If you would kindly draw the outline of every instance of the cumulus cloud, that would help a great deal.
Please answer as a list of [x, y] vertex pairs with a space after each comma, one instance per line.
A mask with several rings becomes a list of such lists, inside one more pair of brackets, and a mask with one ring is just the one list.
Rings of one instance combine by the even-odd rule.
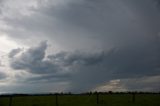
[[[95, 54], [94, 53], [90, 54], [77, 52], [61, 52], [59, 53], [46, 56], [47, 43], [46, 41], [42, 42], [41, 42], [38, 46], [29, 48], [29, 49], [23, 51], [19, 51], [18, 49], [14, 49], [9, 53], [10, 61], [10, 65], [13, 69], [18, 70], [24, 70], [34, 75], [24, 79], [26, 83], [27, 81], [28, 83], [47, 82], [47, 83], [54, 82], [61, 82], [65, 81], [71, 84], [71, 85], [69, 86], [75, 86], [70, 83], [72, 83], [72, 80], [74, 80], [73, 73], [77, 73], [75, 74], [78, 75], [77, 71], [82, 71], [76, 68], [81, 67], [91, 67], [95, 65], [100, 64], [103, 60], [104, 52]], [[19, 53], [18, 57], [14, 51], [15, 50], [18, 50]], [[20, 79], [23, 79], [23, 77], [20, 77]], [[11, 57], [11, 54], [14, 54], [14, 56], [12, 55]]]
[[[28, 70], [33, 73], [45, 73], [56, 72], [57, 68], [56, 70], [57, 66], [53, 64], [49, 61], [44, 60], [45, 56], [45, 51], [47, 47], [47, 45], [46, 41], [43, 42], [41, 42], [40, 45], [39, 45], [36, 47], [31, 48], [27, 50], [28, 51], [22, 53], [19, 57], [16, 58], [16, 57], [11, 60], [12, 62], [11, 61], [11, 66], [15, 69], [23, 70], [24, 69]], [[14, 50], [11, 51], [9, 56], [11, 56], [11, 55], [16, 53], [12, 53], [16, 50]], [[18, 51], [19, 53], [19, 50]]]
[[[46, 50], [48, 46], [46, 41], [42, 42], [38, 45], [39, 46], [29, 48], [25, 51], [21, 51], [21, 49], [13, 49], [9, 54], [9, 56], [11, 60], [11, 64], [10, 64], [13, 69], [20, 70], [26, 70], [32, 73], [39, 74], [48, 74], [53, 73], [62, 72], [66, 70], [66, 68], [76, 66], [88, 66], [97, 64], [103, 60], [103, 53], [101, 54], [85, 54], [77, 52], [70, 53], [68, 52], [62, 52], [52, 55], [50, 55], [46, 56]], [[17, 56], [14, 56], [19, 52], [21, 53]]]
[[48, 58], [49, 58], [54, 61], [56, 61], [54, 62], [62, 65], [65, 66], [83, 65], [86, 66], [90, 65], [94, 65], [102, 61], [103, 59], [103, 53], [97, 54], [93, 53], [95, 54], [92, 54], [88, 53], [90, 54], [77, 52], [72, 53], [71, 51], [71, 53], [65, 52], [61, 52], [59, 53], [58, 53], [54, 55], [49, 55]]

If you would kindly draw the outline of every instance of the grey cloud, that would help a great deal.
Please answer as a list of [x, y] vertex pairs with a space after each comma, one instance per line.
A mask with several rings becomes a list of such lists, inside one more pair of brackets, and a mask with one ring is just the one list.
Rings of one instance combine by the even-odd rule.
[[95, 54], [90, 54], [89, 52], [89, 54], [77, 52], [71, 53], [63, 52], [59, 52], [61, 53], [58, 53], [54, 55], [50, 55], [47, 57], [59, 64], [61, 64], [65, 66], [80, 65], [86, 65], [86, 66], [90, 65], [94, 65], [100, 63], [102, 60], [103, 62], [103, 53], [97, 54], [93, 53]]
[[7, 78], [8, 76], [6, 73], [2, 72], [0, 72], [0, 80], [3, 80]]
[[27, 50], [27, 51], [20, 53], [20, 56], [16, 57], [13, 56], [18, 52], [20, 52], [20, 49], [14, 49], [9, 53], [9, 57], [13, 57], [11, 59], [11, 67], [15, 69], [21, 70], [22, 69], [29, 70], [30, 72], [37, 73], [42, 73], [46, 74], [50, 72], [55, 72], [60, 70], [66, 67], [71, 67], [75, 65], [83, 66], [87, 65], [86, 66], [97, 64], [103, 60], [103, 53], [101, 54], [88, 54], [76, 52], [71, 53], [67, 52], [62, 52], [52, 55], [47, 55], [45, 60], [45, 53], [47, 48], [47, 44], [46, 42], [42, 42], [36, 47], [32, 47]]
[[31, 77], [24, 80], [24, 82], [31, 83], [38, 83], [36, 82], [41, 83], [43, 82], [44, 83], [56, 82], [57, 83], [64, 82], [64, 81], [68, 82], [70, 77], [70, 74], [66, 73], [62, 74], [49, 74], [38, 76]]
[[112, 91], [110, 90], [115, 91], [135, 91], [150, 92], [159, 92], [160, 87], [159, 82], [160, 84], [160, 76], [154, 75], [156, 76], [147, 76], [138, 78], [134, 78], [120, 79], [116, 79], [108, 81], [108, 82], [101, 85], [95, 89], [92, 90], [105, 91]]
[[149, 91], [158, 92], [160, 88], [160, 84], [159, 86], [160, 80], [160, 76], [158, 75], [154, 75], [156, 76], [143, 77], [135, 79], [135, 78], [124, 79], [121, 81], [121, 85], [122, 83], [125, 87], [127, 89], [131, 91]]
[[104, 91], [102, 92], [111, 91], [127, 91], [127, 90], [123, 83], [122, 84], [120, 79], [115, 79], [117, 80], [111, 80], [103, 85], [100, 86], [92, 90], [95, 91]]
[[[42, 43], [37, 47], [31, 48], [25, 52], [21, 54], [19, 58], [13, 56], [13, 60], [11, 62], [11, 67], [18, 70], [27, 70], [32, 73], [37, 74], [45, 74], [44, 76], [32, 78], [31, 80], [40, 80], [47, 79], [51, 80], [52, 76], [60, 80], [61, 72], [67, 73], [70, 75], [62, 78], [62, 79], [71, 82], [71, 91], [84, 91], [89, 90], [104, 82], [114, 79], [139, 78], [138, 77], [160, 75], [160, 45], [160, 38], [158, 34], [160, 30], [160, 20], [159, 22], [160, 15], [159, 8], [155, 4], [155, 0], [143, 0], [139, 1], [131, 0], [103, 0], [99, 1], [93, 0], [82, 0], [78, 1], [72, 1], [65, 5], [57, 6], [52, 5], [53, 1], [49, 3], [50, 5], [40, 7], [36, 10], [33, 10], [35, 13], [30, 16], [27, 16], [15, 19], [5, 18], [3, 21], [14, 28], [11, 30], [6, 30], [7, 33], [11, 35], [15, 39], [20, 39], [20, 42], [25, 41], [20, 38], [25, 38], [30, 39], [35, 36], [37, 42], [42, 39], [40, 37], [44, 37], [52, 42], [52, 40], [62, 47], [68, 50], [70, 52], [62, 52], [52, 55], [46, 56], [45, 52], [47, 47], [47, 43]], [[93, 54], [95, 49], [102, 51], [106, 51], [103, 53]], [[77, 50], [81, 51], [72, 53], [69, 50], [73, 51], [77, 49]], [[88, 53], [88, 54], [81, 52], [85, 49]], [[51, 76], [45, 75], [46, 74], [52, 74]], [[20, 28], [17, 30], [13, 29], [15, 28]], [[114, 48], [111, 50], [109, 49]]]
[[[103, 57], [103, 61], [98, 64], [92, 65], [94, 66], [76, 67], [74, 69], [79, 71], [73, 75], [73, 81], [72, 79], [73, 89], [71, 90], [80, 91], [89, 91], [89, 90], [94, 88], [100, 84], [102, 84], [112, 79], [117, 79], [136, 78], [140, 78], [146, 76], [151, 76], [160, 75], [159, 65], [158, 67], [157, 64], [159, 64], [159, 59], [160, 59], [159, 55], [160, 51], [154, 47], [150, 47], [149, 45], [147, 45], [140, 47], [141, 46], [134, 48], [135, 47], [130, 48], [120, 49], [115, 49], [110, 52]], [[151, 88], [154, 88], [154, 86], [151, 86]]]
[[[159, 31], [160, 24], [159, 20], [160, 14], [157, 8], [155, 8], [154, 1], [150, 0], [141, 1], [125, 0], [120, 1], [114, 0], [109, 0], [107, 1], [103, 0], [98, 2], [94, 0], [87, 0], [71, 1], [65, 5], [59, 5], [57, 6], [51, 5], [55, 3], [48, 1], [49, 6], [41, 6], [36, 10], [34, 10], [35, 14], [18, 19], [3, 19], [9, 25], [17, 28], [23, 28], [26, 30], [8, 30], [7, 32], [11, 34], [16, 38], [27, 37], [31, 38], [34, 36], [37, 36], [49, 38], [52, 43], [52, 39], [59, 45], [70, 50], [77, 49], [83, 49], [87, 50], [89, 49], [93, 50], [94, 48], [99, 49], [107, 49], [113, 47], [129, 45], [134, 45], [141, 43], [147, 43], [153, 40], [157, 43], [156, 37]], [[33, 31], [35, 33], [33, 36]], [[136, 44], [135, 43], [136, 40]]]
[[1, 67], [5, 66], [3, 65], [1, 59], [0, 61], [0, 67]]
[[[115, 0], [111, 1], [102, 1], [98, 2], [87, 0], [82, 1], [84, 2], [76, 2], [72, 3], [65, 9], [63, 9], [59, 12], [58, 12], [56, 16], [67, 22], [72, 24], [76, 26], [78, 26], [78, 28], [83, 28], [92, 33], [93, 34], [83, 35], [85, 36], [99, 40], [106, 45], [112, 45], [117, 46], [121, 45], [123, 46], [131, 44], [131, 45], [135, 44], [135, 39], [137, 43], [145, 42], [149, 42], [147, 40], [151, 38], [156, 35], [159, 31], [159, 24], [160, 26], [159, 19], [160, 15], [153, 6], [153, 2], [150, 0], [143, 1], [131, 1], [133, 0], [125, 1], [126, 0], [119, 1]], [[148, 25], [144, 27], [144, 23]], [[148, 20], [153, 20], [151, 21]], [[143, 38], [145, 37], [146, 39]]]
[[26, 93], [32, 93], [30, 94], [37, 93], [50, 93], [66, 91], [67, 87], [68, 84], [64, 82], [60, 83], [52, 82], [48, 83], [42, 83], [44, 84], [40, 83], [35, 83], [37, 84], [33, 83], [33, 84], [28, 83], [30, 84], [26, 83], [20, 83], [12, 84], [4, 86], [1, 86], [0, 92], [3, 93], [23, 93], [21, 94]]
[[14, 49], [9, 53], [9, 57], [12, 58], [17, 54], [23, 50], [19, 48], [16, 49]]
[[138, 78], [146, 76], [152, 76], [159, 75], [160, 73], [158, 62], [160, 61], [160, 59], [159, 55], [160, 51], [159, 49], [154, 42], [150, 45], [143, 45], [126, 47], [122, 49], [123, 48], [114, 48], [107, 52], [103, 52], [95, 54], [96, 53], [92, 53], [68, 52], [62, 52], [52, 55], [46, 56], [46, 60], [44, 59], [45, 57], [45, 51], [47, 47], [47, 46], [46, 42], [42, 42], [39, 46], [30, 48], [25, 52], [18, 58], [13, 58], [13, 60], [11, 63], [11, 67], [15, 69], [23, 69], [32, 73], [37, 74], [41, 74], [41, 76], [39, 76], [27, 79], [27, 81], [33, 82], [40, 81], [65, 81], [63, 80], [70, 82], [71, 86], [71, 91], [81, 92], [82, 91], [87, 91], [92, 89], [99, 85], [111, 80], [112, 79], [121, 79], [134, 78]]
[[11, 67], [15, 69], [21, 70], [21, 69], [23, 70], [24, 69], [28, 70], [33, 73], [45, 73], [56, 72], [57, 68], [56, 66], [49, 61], [45, 60], [44, 61], [45, 55], [45, 51], [47, 47], [47, 43], [44, 41], [45, 42], [41, 42], [40, 45], [39, 45], [36, 47], [31, 48], [27, 50], [28, 51], [22, 53], [18, 58], [14, 57], [16, 58], [12, 58]]

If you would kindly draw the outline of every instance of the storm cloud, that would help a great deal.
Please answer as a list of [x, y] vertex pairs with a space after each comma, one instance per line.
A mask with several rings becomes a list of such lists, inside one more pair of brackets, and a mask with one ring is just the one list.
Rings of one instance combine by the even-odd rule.
[[[103, 52], [101, 56], [101, 54], [84, 54], [76, 52], [74, 53], [61, 52], [54, 55], [50, 55], [46, 56], [45, 54], [47, 47], [48, 46], [46, 41], [42, 42], [37, 46], [35, 47], [32, 47], [23, 52], [22, 50], [22, 53], [21, 50], [22, 49], [13, 49], [9, 54], [10, 59], [11, 57], [11, 64], [12, 68], [20, 70], [21, 69], [27, 69], [31, 71], [31, 72], [40, 73], [38, 72], [43, 73], [44, 70], [44, 73], [55, 72], [57, 71], [55, 70], [61, 70], [56, 67], [64, 67], [76, 65], [92, 65], [96, 64], [101, 61], [102, 61], [103, 57]], [[20, 55], [18, 56], [15, 55], [19, 53], [21, 51]]]
[[27, 50], [28, 51], [22, 53], [19, 57], [15, 58], [11, 55], [14, 53], [15, 55], [14, 51], [19, 49], [15, 49], [10, 52], [9, 57], [13, 58], [13, 60], [11, 64], [11, 66], [15, 69], [25, 69], [30, 71], [34, 73], [50, 73], [51, 71], [56, 72], [57, 68], [56, 70], [56, 66], [53, 66], [55, 65], [51, 63], [51, 62], [43, 60], [45, 56], [45, 51], [47, 47], [47, 46], [46, 42], [41, 42], [41, 44], [34, 48], [31, 48]]
[[[15, 74], [22, 72], [28, 73], [27, 79], [22, 78], [26, 76], [22, 74], [19, 78], [27, 82], [31, 82], [34, 89], [34, 83], [44, 84], [44, 82], [48, 84], [53, 82], [52, 87], [58, 85], [58, 83], [66, 83], [61, 85], [62, 88], [67, 85], [67, 91], [83, 92], [95, 89], [105, 84], [109, 84], [104, 87], [101, 87], [110, 90], [141, 90], [156, 91], [159, 87], [158, 83], [160, 82], [159, 77], [160, 73], [160, 6], [158, 0], [142, 0], [138, 1], [132, 0], [77, 0], [79, 1], [71, 0], [27, 0], [29, 1], [23, 0], [3, 0], [0, 4], [1, 5], [0, 10], [0, 37], [3, 36], [7, 37], [7, 40], [12, 41], [16, 44], [17, 48], [13, 48], [6, 54], [9, 62], [5, 64], [6, 69]], [[138, 89], [133, 82], [137, 79], [137, 85], [141, 85]], [[13, 42], [8, 42], [4, 45], [12, 45]], [[41, 87], [46, 91], [49, 89]], [[144, 82], [145, 79], [151, 82]], [[26, 87], [23, 83], [22, 87]], [[113, 89], [105, 88], [108, 87]], [[13, 89], [17, 87], [14, 86]], [[19, 82], [15, 82], [15, 84]]]
[[47, 44], [46, 42], [42, 42], [36, 47], [34, 47], [30, 48], [16, 57], [10, 58], [14, 60], [12, 61], [11, 62], [11, 67], [17, 70], [25, 70], [28, 72], [35, 74], [40, 74], [40, 76], [30, 78], [26, 81], [36, 82], [37, 81], [46, 80], [47, 82], [58, 81], [65, 81], [69, 82], [71, 87], [70, 89], [77, 92], [80, 91], [87, 91], [92, 89], [99, 85], [111, 80], [112, 79], [127, 79], [131, 78], [132, 79], [144, 77], [148, 76], [149, 77], [159, 75], [160, 68], [157, 64], [159, 60], [159, 54], [157, 54], [157, 52], [159, 53], [158, 49], [153, 47], [146, 46], [145, 52], [143, 46], [141, 46], [134, 48], [130, 48], [118, 49], [114, 48], [110, 50], [107, 52], [102, 52], [94, 54], [93, 53], [87, 54], [88, 53], [72, 52], [61, 52], [59, 53], [46, 56], [45, 52], [47, 48]]

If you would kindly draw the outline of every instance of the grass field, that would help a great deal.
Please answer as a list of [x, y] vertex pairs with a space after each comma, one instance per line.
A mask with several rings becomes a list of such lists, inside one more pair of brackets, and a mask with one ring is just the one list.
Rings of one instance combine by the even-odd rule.
[[132, 94], [98, 94], [100, 95], [93, 94], [89, 95], [89, 94], [87, 95], [58, 95], [56, 98], [56, 95], [44, 95], [26, 96], [14, 96], [11, 98], [8, 96], [4, 97], [0, 97], [0, 106], [160, 106], [160, 94], [136, 94], [135, 96], [135, 100]]

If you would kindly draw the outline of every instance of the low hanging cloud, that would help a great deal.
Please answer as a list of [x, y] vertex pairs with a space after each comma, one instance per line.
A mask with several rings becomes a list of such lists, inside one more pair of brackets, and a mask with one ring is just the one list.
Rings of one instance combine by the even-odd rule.
[[46, 73], [57, 72], [57, 66], [53, 64], [52, 63], [52, 62], [45, 60], [44, 61], [45, 55], [45, 51], [47, 47], [47, 43], [44, 41], [45, 42], [41, 42], [37, 47], [34, 47], [29, 49], [25, 52], [21, 53], [21, 55], [17, 57], [14, 57], [13, 54], [15, 55], [15, 51], [17, 54], [17, 50], [19, 53], [19, 50], [17, 49], [12, 50], [9, 55], [9, 58], [10, 56], [12, 60], [11, 65], [12, 68], [20, 70], [27, 70], [32, 73], [40, 73], [38, 74], [43, 73], [41, 74]]
[[146, 91], [159, 92], [160, 87], [159, 82], [160, 84], [160, 76], [158, 73], [158, 75], [146, 77], [147, 76], [139, 78], [135, 79], [137, 78], [129, 79], [124, 79], [120, 82], [126, 87], [124, 88], [135, 91]]
[[159, 74], [158, 76], [152, 76], [146, 77], [136, 78], [120, 79], [111, 80], [108, 82], [103, 84], [95, 89], [92, 90], [96, 91], [94, 90], [101, 91], [105, 91], [103, 92], [110, 91], [140, 91], [145, 92], [146, 90], [146, 92], [150, 91], [154, 92], [158, 92], [160, 88], [159, 84], [160, 82], [159, 80], [160, 78]]
[[[15, 70], [25, 70], [25, 71], [35, 75], [25, 79], [26, 82], [33, 83], [39, 82], [44, 82], [44, 81], [48, 83], [53, 82], [60, 82], [58, 83], [65, 81], [71, 84], [70, 87], [71, 85], [70, 91], [73, 85], [72, 84], [72, 80], [74, 80], [74, 77], [72, 77], [76, 74], [77, 75], [79, 74], [76, 72], [81, 71], [78, 67], [91, 67], [95, 65], [100, 64], [103, 60], [104, 53], [90, 54], [77, 52], [71, 52], [73, 53], [65, 52], [61, 52], [54, 55], [50, 55], [46, 56], [47, 43], [47, 42], [43, 41], [45, 42], [41, 42], [38, 46], [29, 48], [25, 51], [21, 51], [17, 56], [14, 51], [18, 49], [14, 49], [9, 53], [10, 61], [10, 66]], [[10, 54], [14, 54], [14, 56], [10, 56]]]
[[29, 48], [25, 51], [21, 51], [21, 49], [13, 49], [9, 54], [10, 60], [11, 58], [11, 62], [10, 64], [13, 69], [20, 70], [26, 70], [31, 73], [38, 74], [43, 74], [58, 73], [62, 72], [66, 70], [66, 68], [71, 67], [71, 68], [75, 66], [88, 66], [97, 64], [102, 61], [103, 61], [103, 53], [101, 54], [83, 54], [78, 52], [70, 53], [66, 52], [62, 52], [52, 55], [50, 55], [46, 56], [46, 50], [48, 46], [46, 41], [42, 41], [38, 46]]
[[[86, 54], [88, 53], [72, 52], [62, 52], [55, 54], [46, 56], [47, 42], [43, 41], [45, 42], [41, 42], [38, 46], [29, 48], [29, 49], [24, 52], [23, 51], [20, 55], [11, 57], [11, 67], [16, 70], [26, 70], [27, 72], [35, 74], [39, 74], [40, 76], [33, 77], [28, 79], [27, 81], [36, 82], [36, 81], [40, 82], [45, 80], [49, 82], [55, 81], [66, 81], [70, 83], [70, 90], [78, 92], [83, 91], [87, 91], [97, 87], [104, 83], [113, 79], [117, 79], [138, 78], [146, 76], [150, 77], [151, 76], [159, 75], [160, 73], [159, 74], [160, 69], [157, 62], [160, 61], [159, 54], [153, 51], [158, 51], [156, 52], [160, 53], [159, 49], [156, 48], [158, 47], [141, 46], [134, 48], [126, 48], [120, 49], [114, 48], [111, 50], [107, 52], [96, 53], [92, 53]], [[12, 50], [11, 53], [13, 52]]]
[[125, 91], [129, 90], [125, 88], [127, 87], [123, 85], [125, 84], [121, 83], [121, 80], [119, 79], [115, 79], [117, 80], [111, 80], [105, 84], [98, 87], [92, 90], [95, 91], [99, 91], [103, 92], [112, 91]]

